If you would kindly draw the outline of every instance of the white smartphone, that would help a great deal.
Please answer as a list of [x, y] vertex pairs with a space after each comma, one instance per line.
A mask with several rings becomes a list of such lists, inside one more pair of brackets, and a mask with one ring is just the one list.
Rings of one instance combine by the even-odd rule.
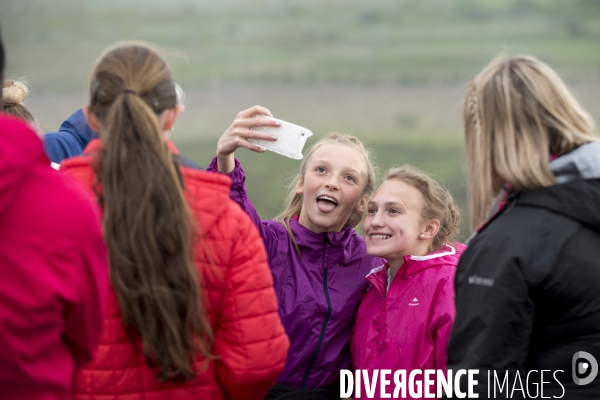
[[249, 129], [277, 136], [277, 140], [274, 141], [258, 139], [247, 139], [251, 142], [262, 148], [282, 155], [290, 158], [299, 160], [303, 158], [302, 150], [307, 138], [314, 134], [306, 128], [275, 118], [262, 115], [258, 115], [257, 118], [263, 118], [272, 119], [280, 123], [280, 127], [262, 126], [253, 127]]

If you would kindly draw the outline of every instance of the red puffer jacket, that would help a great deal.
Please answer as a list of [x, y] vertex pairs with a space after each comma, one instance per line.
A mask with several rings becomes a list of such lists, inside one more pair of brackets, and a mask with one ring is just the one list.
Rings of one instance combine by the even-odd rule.
[[[212, 353], [220, 358], [208, 363], [207, 369], [203, 370], [205, 359], [199, 355], [195, 363], [196, 378], [182, 383], [160, 383], [156, 377], [157, 370], [149, 368], [141, 351], [141, 342], [134, 346], [128, 339], [121, 318], [116, 296], [111, 288], [101, 343], [93, 362], [76, 374], [74, 389], [75, 397], [80, 400], [147, 399], [262, 399], [275, 382], [285, 363], [289, 342], [277, 312], [277, 302], [262, 240], [250, 219], [229, 197], [230, 180], [226, 177], [181, 167], [187, 199], [202, 235], [195, 247], [194, 257], [207, 299], [208, 314], [215, 338]], [[93, 140], [83, 153], [88, 155], [67, 160], [61, 166], [61, 170], [67, 170], [91, 190], [95, 177], [90, 162], [101, 146], [100, 140]]]

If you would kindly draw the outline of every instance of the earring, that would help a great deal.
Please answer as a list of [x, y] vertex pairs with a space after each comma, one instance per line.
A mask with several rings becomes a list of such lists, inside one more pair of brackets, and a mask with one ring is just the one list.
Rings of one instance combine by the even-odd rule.
[[420, 237], [423, 238], [425, 237], [425, 234], [421, 234]]

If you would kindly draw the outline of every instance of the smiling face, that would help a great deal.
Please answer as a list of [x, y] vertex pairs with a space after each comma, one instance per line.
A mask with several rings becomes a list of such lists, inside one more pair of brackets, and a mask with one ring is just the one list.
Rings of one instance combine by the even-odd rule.
[[362, 195], [367, 179], [365, 160], [361, 153], [350, 147], [340, 144], [330, 143], [322, 146], [313, 152], [306, 165], [306, 170], [295, 191], [303, 196], [302, 208], [299, 218], [299, 223], [315, 233], [328, 232], [340, 232], [353, 210], [363, 211], [366, 204], [366, 198]]
[[390, 179], [383, 182], [376, 192], [373, 198], [367, 205], [367, 215], [363, 227], [368, 255], [385, 258], [392, 267], [397, 267], [403, 263], [403, 257], [407, 255], [424, 255], [428, 253], [428, 249], [432, 239], [432, 233], [430, 221], [423, 221], [421, 216], [424, 199], [420, 191], [416, 188], [398, 179]]

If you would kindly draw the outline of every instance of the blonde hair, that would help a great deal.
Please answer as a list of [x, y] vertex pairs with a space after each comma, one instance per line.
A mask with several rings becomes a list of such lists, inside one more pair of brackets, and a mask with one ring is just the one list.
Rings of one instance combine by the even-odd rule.
[[[308, 151], [300, 166], [300, 170], [292, 180], [288, 186], [288, 192], [285, 210], [274, 219], [286, 228], [291, 238], [298, 255], [299, 250], [289, 224], [290, 219], [295, 216], [300, 214], [302, 208], [303, 198], [303, 194], [296, 193], [296, 189], [300, 181], [304, 177], [308, 163], [315, 151], [327, 144], [338, 144], [347, 146], [359, 152], [363, 157], [365, 163], [367, 180], [360, 197], [369, 197], [373, 194], [375, 187], [375, 167], [372, 158], [372, 153], [370, 149], [367, 149], [359, 139], [351, 135], [332, 132], [312, 145]], [[345, 224], [354, 227], [360, 224], [366, 213], [353, 210]]]
[[22, 104], [28, 93], [28, 89], [25, 83], [8, 79], [3, 81], [2, 95], [3, 101], [3, 111], [8, 114], [16, 117], [28, 122], [36, 122], [35, 118], [27, 108]]
[[475, 229], [484, 222], [495, 194], [507, 183], [515, 193], [555, 185], [555, 179], [549, 167], [549, 156], [564, 154], [583, 144], [599, 140], [595, 134], [593, 121], [572, 96], [563, 82], [548, 65], [531, 56], [518, 56], [514, 57], [498, 56], [487, 67], [470, 81], [464, 103], [464, 125], [469, 167], [469, 196], [471, 228]]
[[430, 252], [440, 249], [444, 243], [452, 241], [459, 231], [460, 212], [454, 201], [452, 196], [449, 191], [442, 186], [426, 172], [408, 164], [399, 167], [395, 167], [389, 170], [385, 175], [384, 182], [393, 179], [401, 181], [417, 189], [422, 194], [423, 202], [421, 212], [421, 219], [425, 221], [436, 219], [440, 222], [440, 227], [431, 244], [428, 252]]

